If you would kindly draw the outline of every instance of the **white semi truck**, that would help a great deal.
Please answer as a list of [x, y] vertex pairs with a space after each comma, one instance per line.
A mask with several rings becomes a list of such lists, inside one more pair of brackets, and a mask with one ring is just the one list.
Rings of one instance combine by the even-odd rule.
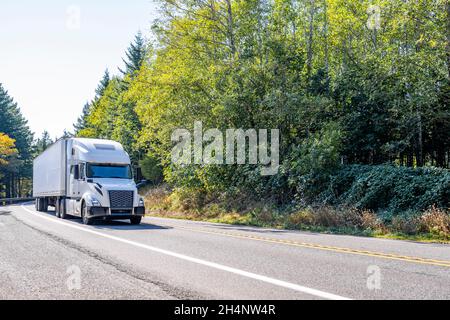
[[117, 219], [122, 220], [129, 219], [132, 224], [140, 224], [145, 212], [144, 201], [139, 195], [132, 174], [130, 158], [120, 143], [108, 140], [73, 138], [58, 140], [33, 161], [33, 195], [36, 199], [36, 210], [42, 212], [48, 211], [48, 206], [54, 206], [57, 217], [64, 219], [69, 215], [81, 217], [84, 224], [90, 224], [95, 220]]

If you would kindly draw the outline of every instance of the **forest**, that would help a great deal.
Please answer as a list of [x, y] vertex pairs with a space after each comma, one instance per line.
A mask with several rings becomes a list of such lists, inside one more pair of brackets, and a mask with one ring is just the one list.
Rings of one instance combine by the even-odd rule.
[[[75, 127], [75, 136], [113, 139], [122, 143], [133, 159], [136, 179], [144, 177], [159, 187], [149, 193], [148, 206], [159, 212], [183, 211], [195, 216], [216, 217], [230, 212], [238, 214], [237, 221], [271, 223], [276, 220], [295, 227], [311, 224], [334, 227], [347, 223], [340, 212], [356, 212], [358, 222], [370, 212], [374, 230], [379, 222], [394, 224], [396, 218], [406, 216], [406, 220], [397, 221], [400, 231], [408, 232], [410, 217], [430, 211], [444, 219], [441, 231], [450, 233], [450, 219], [448, 213], [450, 194], [450, 5], [447, 0], [161, 0], [160, 17], [153, 25], [151, 35], [138, 33], [126, 52], [124, 65], [116, 76], [106, 71], [98, 86], [94, 99], [85, 105]], [[196, 121], [201, 121], [206, 128], [280, 129], [280, 169], [276, 176], [262, 177], [256, 165], [177, 165], [171, 162], [171, 133], [178, 128], [192, 129]], [[8, 183], [7, 194], [29, 174], [29, 133], [7, 117], [0, 124], [0, 131], [15, 140], [15, 148], [5, 135], [0, 137], [6, 151], [12, 159], [8, 165], [2, 164], [3, 184]], [[0, 108], [9, 108], [19, 124], [23, 122], [4, 90], [0, 92]], [[324, 207], [333, 212], [333, 218], [324, 214]]]

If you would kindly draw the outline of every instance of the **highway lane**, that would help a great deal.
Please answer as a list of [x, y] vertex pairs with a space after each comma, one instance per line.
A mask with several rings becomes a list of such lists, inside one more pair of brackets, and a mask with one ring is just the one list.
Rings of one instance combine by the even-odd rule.
[[[54, 217], [54, 212], [37, 213], [32, 205], [0, 208], [0, 253], [3, 258], [0, 262], [0, 298], [67, 298], [182, 299], [415, 299], [450, 299], [450, 245], [426, 244], [402, 241], [318, 234], [156, 218], [145, 218], [142, 226], [132, 226], [124, 222], [114, 222], [85, 227], [79, 220], [61, 220]], [[74, 269], [79, 271], [80, 287], [70, 290], [67, 286]]]

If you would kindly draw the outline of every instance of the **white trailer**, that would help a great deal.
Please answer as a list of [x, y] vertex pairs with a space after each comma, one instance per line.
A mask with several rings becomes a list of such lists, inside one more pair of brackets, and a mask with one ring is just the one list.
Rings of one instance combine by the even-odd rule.
[[91, 224], [94, 220], [117, 219], [130, 219], [132, 224], [139, 224], [145, 212], [144, 201], [138, 194], [136, 185], [133, 179], [129, 155], [125, 152], [121, 144], [108, 140], [72, 138], [57, 141], [33, 161], [33, 195], [36, 199], [36, 210], [43, 212], [48, 210], [48, 206], [54, 206], [57, 216], [64, 219], [69, 215], [81, 217], [84, 224]]
[[66, 196], [66, 172], [67, 162], [65, 148], [66, 140], [59, 140], [48, 148], [48, 149], [35, 159], [33, 163], [33, 197], [61, 197]]

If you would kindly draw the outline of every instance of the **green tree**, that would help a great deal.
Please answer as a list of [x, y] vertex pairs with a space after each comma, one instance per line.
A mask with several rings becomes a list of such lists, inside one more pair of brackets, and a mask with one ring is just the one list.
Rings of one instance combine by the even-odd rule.
[[10, 160], [7, 166], [0, 168], [0, 171], [3, 177], [0, 181], [0, 194], [3, 188], [6, 197], [14, 197], [27, 192], [23, 187], [24, 182], [32, 178], [32, 146], [33, 136], [18, 106], [0, 83], [0, 131], [8, 136], [15, 141], [15, 147], [17, 150], [17, 155]]
[[[305, 193], [305, 185], [316, 186], [315, 190], [337, 171], [340, 163], [371, 165], [389, 163], [413, 167], [430, 165], [446, 167], [450, 165], [450, 128], [449, 99], [450, 69], [449, 6], [447, 0], [390, 1], [306, 0], [225, 0], [161, 0], [162, 17], [153, 26], [153, 43], [148, 47], [139, 33], [126, 52], [125, 69], [120, 77], [112, 78], [91, 107], [82, 135], [114, 139], [122, 142], [133, 158], [133, 163], [145, 167], [144, 173], [160, 164], [166, 181], [175, 187], [206, 193], [253, 195], [260, 198], [267, 197], [284, 204], [314, 195]], [[280, 158], [285, 160], [279, 174], [273, 177], [260, 177], [258, 166], [176, 166], [171, 163], [171, 133], [178, 128], [192, 129], [194, 121], [202, 121], [205, 128], [278, 128], [281, 132]]]
[[106, 69], [104, 73], [103, 77], [100, 82], [95, 92], [96, 92], [96, 97], [98, 98], [102, 96], [103, 96], [104, 92], [108, 86], [111, 79], [108, 69]]
[[36, 140], [34, 146], [35, 144], [35, 149], [36, 155], [38, 155], [44, 152], [48, 147], [54, 143], [54, 142], [50, 137], [49, 133], [46, 131], [44, 131], [41, 136], [41, 137]]
[[133, 77], [140, 69], [145, 58], [147, 53], [147, 47], [143, 36], [140, 30], [136, 35], [134, 41], [131, 43], [126, 52], [126, 59], [122, 59], [125, 65], [125, 69], [123, 71], [120, 67], [119, 70], [124, 76], [129, 76]]
[[86, 103], [83, 108], [82, 113], [78, 118], [76, 123], [73, 126], [75, 130], [75, 135], [78, 135], [80, 132], [88, 127], [88, 117], [90, 113], [91, 109], [91, 105], [90, 103]]

